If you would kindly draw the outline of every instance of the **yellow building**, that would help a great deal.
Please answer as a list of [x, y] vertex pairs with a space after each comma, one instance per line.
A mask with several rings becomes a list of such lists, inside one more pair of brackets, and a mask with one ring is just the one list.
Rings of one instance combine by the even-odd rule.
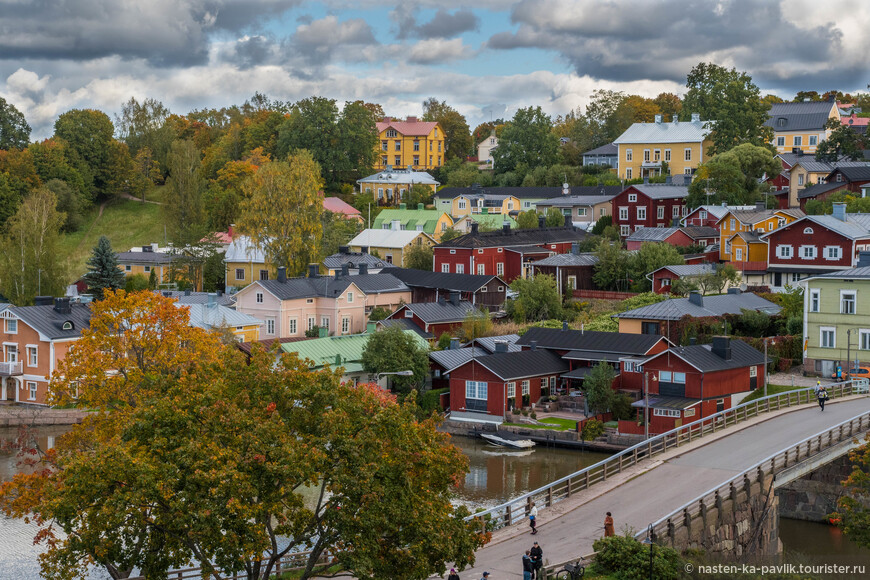
[[406, 121], [395, 120], [390, 117], [384, 117], [383, 121], [375, 123], [379, 137], [376, 154], [375, 170], [381, 171], [389, 166], [425, 170], [434, 169], [443, 166], [446, 150], [443, 132], [437, 122], [423, 122], [414, 117], [408, 117]]
[[473, 214], [494, 214], [507, 215], [513, 211], [522, 211], [522, 204], [520, 199], [511, 195], [504, 195], [481, 193], [471, 193], [473, 194], [461, 195], [453, 199], [451, 205], [451, 215], [459, 218]]
[[178, 308], [188, 308], [190, 315], [190, 325], [212, 331], [221, 332], [229, 332], [238, 342], [250, 342], [259, 340], [260, 330], [264, 322], [254, 317], [219, 304], [210, 296], [210, 300], [205, 304], [185, 304], [175, 303]]
[[773, 210], [763, 209], [763, 203], [754, 210], [729, 210], [718, 222], [720, 233], [720, 260], [732, 262], [754, 262], [767, 261], [767, 242], [758, 239], [759, 235], [773, 231], [806, 215], [800, 209]]
[[415, 245], [424, 245], [428, 247], [433, 247], [437, 243], [432, 236], [422, 231], [394, 229], [366, 229], [348, 243], [350, 251], [367, 253], [375, 256], [383, 260], [387, 263], [402, 267], [404, 263], [405, 254]]
[[773, 104], [768, 112], [769, 118], [765, 125], [773, 130], [774, 136], [772, 143], [778, 153], [793, 152], [797, 149], [807, 153], [815, 153], [818, 145], [830, 136], [832, 130], [825, 127], [826, 123], [832, 119], [840, 120], [839, 110], [834, 101], [807, 101], [794, 103], [779, 103]]
[[635, 123], [613, 142], [618, 148], [618, 173], [620, 178], [625, 180], [656, 176], [664, 172], [671, 175], [682, 174], [693, 174], [695, 169], [705, 160], [705, 152], [711, 145], [708, 135], [710, 130], [705, 126], [709, 121], [701, 121], [699, 114], [692, 114], [692, 120], [687, 122], [676, 121], [668, 123], [661, 121], [661, 116], [657, 114], [655, 123]]
[[[133, 248], [128, 252], [120, 252], [116, 254], [119, 266], [127, 277], [140, 274], [150, 279], [152, 270], [155, 274], [158, 286], [164, 286], [184, 280], [183, 272], [175, 272], [175, 278], [173, 275], [172, 262], [180, 257], [169, 252], [169, 248], [161, 248], [155, 243], [150, 245]], [[202, 283], [201, 269], [197, 279], [193, 284], [195, 291], [200, 291]]]
[[226, 291], [229, 293], [246, 286], [257, 280], [263, 280], [274, 279], [276, 270], [272, 265], [266, 263], [265, 254], [261, 249], [257, 248], [247, 236], [237, 236], [228, 247], [224, 255]]
[[826, 183], [827, 176], [838, 167], [866, 167], [865, 163], [858, 161], [842, 161], [829, 163], [815, 160], [814, 156], [798, 156], [796, 161], [788, 171], [789, 175], [789, 190], [788, 199], [789, 207], [794, 208], [801, 207], [801, 191], [814, 185]]
[[385, 209], [380, 212], [371, 227], [380, 230], [412, 230], [429, 234], [437, 241], [440, 241], [444, 232], [453, 226], [454, 221], [448, 213], [442, 211], [425, 209], [423, 204], [419, 203], [416, 209], [407, 209], [406, 204], [401, 203], [398, 209]]

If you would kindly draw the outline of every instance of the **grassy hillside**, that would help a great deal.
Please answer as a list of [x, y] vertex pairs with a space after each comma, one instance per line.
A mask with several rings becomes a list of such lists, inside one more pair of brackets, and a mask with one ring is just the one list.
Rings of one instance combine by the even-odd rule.
[[157, 242], [164, 246], [164, 228], [159, 213], [159, 206], [152, 203], [143, 203], [131, 200], [112, 200], [106, 204], [100, 216], [98, 207], [93, 207], [86, 217], [85, 224], [80, 231], [62, 236], [58, 249], [61, 259], [68, 260], [71, 282], [86, 272], [86, 261], [101, 235], [107, 235], [115, 252], [128, 251], [133, 247]]

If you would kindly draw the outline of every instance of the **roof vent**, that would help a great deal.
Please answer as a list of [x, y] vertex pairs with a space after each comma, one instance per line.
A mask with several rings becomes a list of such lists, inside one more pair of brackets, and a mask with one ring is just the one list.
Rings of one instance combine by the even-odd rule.
[[698, 292], [694, 291], [690, 293], [688, 299], [690, 303], [703, 308], [703, 296]]
[[658, 114], [659, 115], [655, 115], [654, 118], [656, 124], [661, 124], [662, 122], [662, 115]]
[[697, 123], [700, 122], [700, 113], [692, 113], [691, 115], [691, 119], [693, 123]]

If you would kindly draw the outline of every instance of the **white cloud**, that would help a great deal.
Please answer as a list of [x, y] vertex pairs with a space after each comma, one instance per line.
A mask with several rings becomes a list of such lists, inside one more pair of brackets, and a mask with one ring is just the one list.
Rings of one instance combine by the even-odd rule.
[[458, 38], [448, 40], [439, 38], [420, 41], [411, 47], [407, 57], [410, 62], [418, 64], [434, 64], [451, 62], [457, 60], [471, 58], [474, 54], [473, 49], [463, 43], [462, 39]]

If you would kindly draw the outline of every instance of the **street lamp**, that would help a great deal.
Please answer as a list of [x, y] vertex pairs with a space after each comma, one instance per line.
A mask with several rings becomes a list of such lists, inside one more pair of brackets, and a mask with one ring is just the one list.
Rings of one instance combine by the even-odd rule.
[[409, 377], [414, 375], [414, 372], [410, 370], [401, 370], [403, 371], [389, 372], [382, 372], [376, 374], [376, 383], [380, 384], [379, 383], [380, 378], [383, 376], [389, 375]]
[[653, 529], [652, 524], [648, 524], [647, 537], [640, 543], [649, 545], [649, 580], [653, 580]]

